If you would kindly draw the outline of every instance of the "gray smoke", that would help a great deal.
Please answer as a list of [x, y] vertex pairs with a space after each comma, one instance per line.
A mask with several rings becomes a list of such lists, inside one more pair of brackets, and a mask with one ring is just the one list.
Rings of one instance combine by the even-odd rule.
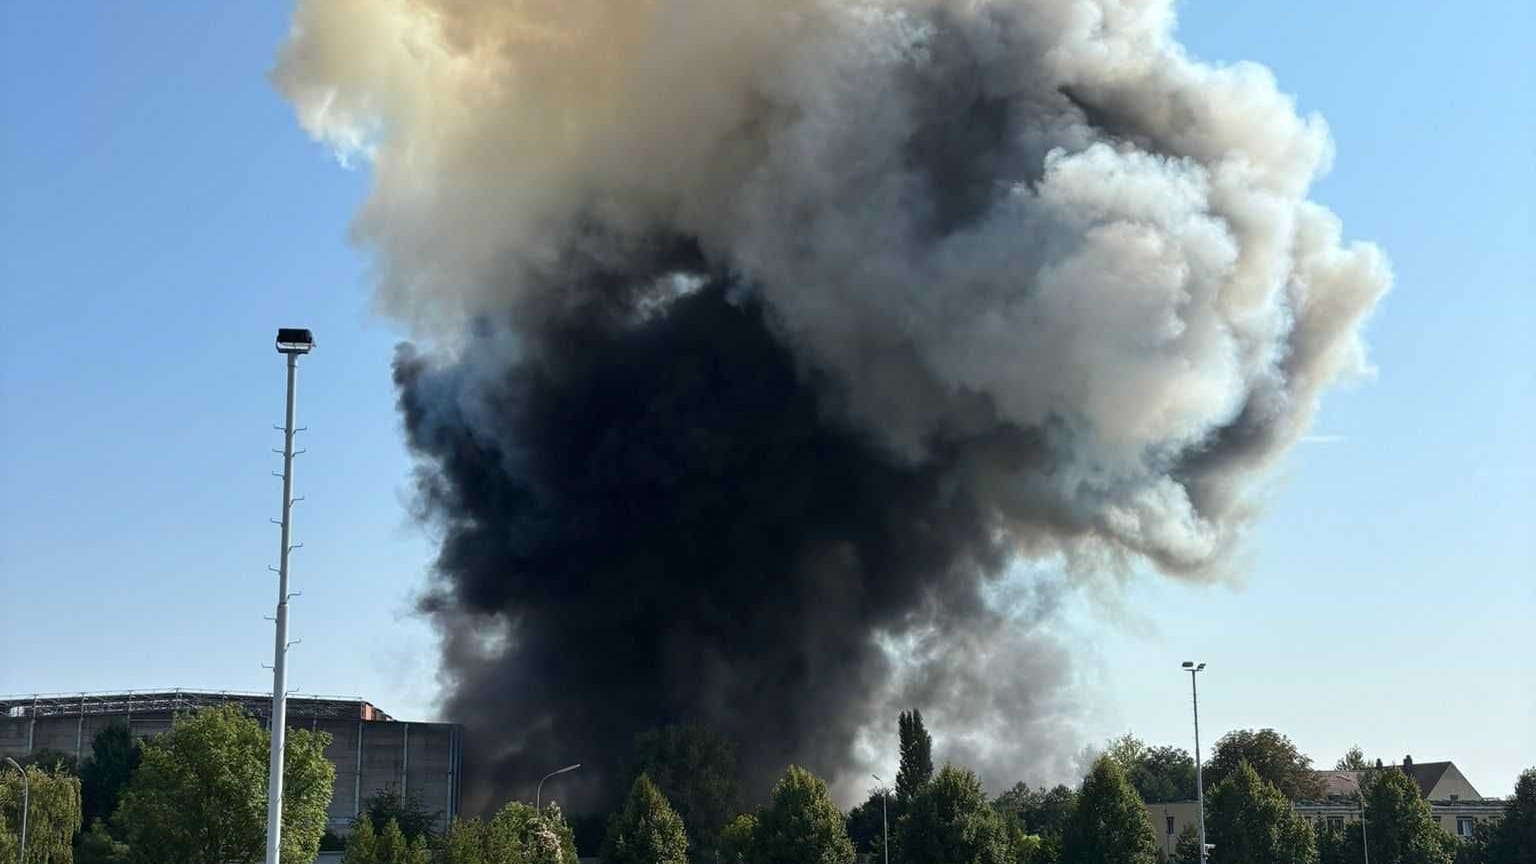
[[1122, 577], [1141, 568], [1199, 580], [1222, 576], [1250, 520], [1265, 471], [1305, 432], [1323, 387], [1365, 369], [1360, 323], [1391, 282], [1385, 257], [1371, 244], [1342, 245], [1337, 218], [1305, 196], [1331, 156], [1323, 120], [1300, 116], [1263, 66], [1199, 64], [1174, 41], [1169, 0], [521, 0], [301, 0], [274, 77], [308, 131], [372, 170], [373, 189], [353, 228], [376, 258], [380, 305], [432, 347], [403, 350], [395, 368], [408, 439], [418, 458], [422, 515], [444, 538], [424, 607], [442, 630], [448, 706], [481, 741], [483, 795], [515, 793], [538, 767], [575, 757], [611, 767], [637, 729], [674, 720], [711, 724], [737, 741], [747, 782], [758, 784], [792, 758], [854, 784], [871, 722], [914, 700], [952, 744], [1000, 778], [1070, 758], [1072, 701], [1048, 627], [1055, 589], [1020, 573], [1031, 565]]

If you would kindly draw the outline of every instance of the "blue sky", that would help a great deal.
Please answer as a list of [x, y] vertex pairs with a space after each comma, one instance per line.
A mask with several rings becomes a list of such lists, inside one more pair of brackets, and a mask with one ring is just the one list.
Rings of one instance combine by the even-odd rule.
[[[266, 520], [275, 513], [283, 376], [270, 336], [277, 325], [312, 326], [321, 344], [301, 372], [302, 445], [295, 566], [293, 685], [309, 692], [363, 695], [399, 716], [431, 717], [435, 684], [431, 633], [408, 613], [431, 547], [408, 517], [408, 470], [386, 368], [399, 331], [371, 312], [367, 261], [347, 241], [347, 223], [368, 182], [304, 137], [264, 77], [287, 23], [283, 4], [6, 3], [0, 30], [0, 483], [0, 693], [166, 687], [266, 690], [276, 531]], [[1536, 468], [1536, 366], [1530, 350], [1536, 307], [1530, 252], [1536, 237], [1536, 76], [1529, 58], [1536, 8], [1526, 1], [1371, 3], [1191, 0], [1182, 6], [1181, 35], [1194, 54], [1211, 61], [1259, 60], [1331, 126], [1339, 156], [1314, 195], [1342, 215], [1349, 238], [1376, 240], [1392, 257], [1398, 282], [1368, 328], [1378, 379], [1330, 395], [1315, 433], [1284, 465], [1250, 546], [1244, 587], [1190, 587], [1154, 577], [1132, 581], [1114, 610], [1080, 598], [1065, 625], [1078, 649], [1087, 740], [1131, 729], [1151, 741], [1188, 744], [1187, 656], [1211, 662], [1202, 680], [1202, 726], [1208, 740], [1228, 728], [1276, 726], [1325, 764], [1355, 742], [1384, 759], [1455, 760], [1486, 795], [1508, 793], [1518, 770], [1536, 762]]]

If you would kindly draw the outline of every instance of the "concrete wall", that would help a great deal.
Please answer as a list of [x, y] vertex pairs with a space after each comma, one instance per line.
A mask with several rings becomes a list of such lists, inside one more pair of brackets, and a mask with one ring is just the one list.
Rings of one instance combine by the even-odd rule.
[[[333, 737], [324, 754], [336, 769], [329, 819], [331, 830], [342, 833], [372, 794], [393, 787], [418, 798], [428, 811], [437, 814], [440, 829], [458, 812], [463, 728], [453, 724], [337, 719], [296, 719], [289, 728], [325, 731]], [[129, 715], [97, 715], [82, 717], [0, 717], [0, 756], [22, 757], [35, 750], [47, 748], [82, 757], [89, 756], [94, 735], [112, 722], [126, 722], [135, 736], [143, 739], [170, 730], [171, 714], [137, 714]]]

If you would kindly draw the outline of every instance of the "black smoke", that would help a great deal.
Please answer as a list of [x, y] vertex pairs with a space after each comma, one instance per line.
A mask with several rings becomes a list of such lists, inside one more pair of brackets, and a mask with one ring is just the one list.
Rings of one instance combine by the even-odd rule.
[[[759, 791], [792, 760], [826, 771], [842, 766], [891, 670], [875, 636], [986, 614], [981, 585], [1008, 562], [1008, 550], [977, 497], [960, 454], [982, 445], [1031, 459], [1032, 438], [1018, 430], [992, 429], [990, 442], [934, 442], [935, 459], [907, 465], [830, 409], [835, 388], [821, 373], [800, 366], [774, 332], [763, 304], [722, 277], [707, 280], [645, 309], [624, 309], [608, 295], [559, 313], [534, 339], [519, 346], [520, 359], [489, 377], [475, 366], [497, 351], [471, 346], [460, 363], [437, 364], [402, 348], [395, 371], [410, 446], [422, 461], [419, 485], [424, 515], [443, 531], [436, 583], [423, 607], [443, 626], [452, 685], [446, 712], [470, 725], [480, 784], [518, 792], [547, 768], [581, 761], [597, 780], [621, 764], [635, 733], [665, 723], [697, 723], [723, 734], [736, 745], [746, 789]], [[487, 647], [480, 630], [505, 626], [504, 640]], [[503, 339], [489, 326], [481, 339]]]

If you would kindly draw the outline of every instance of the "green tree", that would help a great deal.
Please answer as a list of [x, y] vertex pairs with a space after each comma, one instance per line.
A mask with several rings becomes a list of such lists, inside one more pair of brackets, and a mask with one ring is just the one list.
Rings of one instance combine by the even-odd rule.
[[842, 815], [831, 799], [824, 782], [802, 768], [791, 766], [775, 786], [769, 805], [761, 812], [753, 837], [748, 858], [749, 864], [852, 864], [854, 851], [845, 829]]
[[1506, 805], [1503, 816], [1488, 839], [1488, 864], [1527, 864], [1536, 860], [1536, 767], [1524, 770], [1517, 780], [1515, 794]]
[[846, 823], [846, 828], [857, 853], [876, 854], [888, 821], [888, 806], [885, 801], [883, 789], [871, 789], [865, 801], [848, 812]]
[[436, 864], [487, 864], [486, 851], [486, 825], [478, 819], [466, 820], [455, 818], [443, 836]]
[[1064, 832], [1076, 805], [1077, 794], [1065, 785], [1059, 785], [1050, 789], [1032, 790], [1025, 783], [1019, 783], [993, 801], [993, 806], [1012, 824], [1017, 824], [1025, 834], [1039, 837], [1038, 848], [1031, 859], [1039, 864], [1055, 864], [1061, 860]]
[[1083, 784], [1073, 813], [1063, 837], [1062, 860], [1068, 864], [1153, 864], [1157, 857], [1155, 837], [1146, 809], [1119, 764], [1107, 756], [1098, 759]]
[[722, 830], [720, 840], [720, 864], [747, 864], [754, 841], [758, 824], [756, 815], [742, 814], [730, 821]]
[[24, 767], [36, 767], [52, 774], [60, 774], [77, 775], [77, 767], [75, 757], [65, 752], [52, 748], [43, 747], [34, 750], [25, 756], [17, 758], [18, 764]]
[[1370, 857], [1374, 861], [1396, 864], [1449, 864], [1454, 856], [1454, 839], [1440, 829], [1432, 817], [1430, 806], [1422, 797], [1415, 781], [1399, 770], [1391, 769], [1382, 771], [1365, 792], [1366, 832]]
[[[115, 818], [126, 833], [132, 860], [146, 864], [238, 864], [262, 860], [265, 850], [266, 790], [268, 762], [268, 733], [237, 705], [224, 705], [177, 717], [171, 731], [142, 743], [140, 764], [125, 792]], [[314, 859], [325, 826], [335, 770], [322, 753], [331, 736], [325, 733], [290, 728], [285, 749], [281, 860], [286, 864], [306, 864]]]
[[897, 813], [904, 813], [906, 805], [931, 778], [934, 770], [932, 759], [932, 738], [925, 728], [920, 710], [914, 709], [909, 712], [901, 712], [898, 722], [900, 761], [895, 783]]
[[897, 825], [893, 845], [896, 858], [904, 864], [1006, 864], [1017, 859], [1005, 820], [988, 802], [978, 779], [969, 771], [946, 766], [935, 777], [921, 787], [911, 800]]
[[1207, 791], [1236, 771], [1240, 763], [1246, 761], [1262, 779], [1274, 785], [1290, 801], [1311, 800], [1322, 797], [1325, 785], [1312, 769], [1311, 759], [1300, 752], [1286, 736], [1272, 729], [1232, 731], [1217, 741], [1203, 778]]
[[1363, 771], [1373, 767], [1365, 755], [1359, 745], [1354, 745], [1336, 762], [1335, 770], [1342, 771]]
[[1206, 799], [1207, 840], [1214, 847], [1209, 858], [1216, 864], [1317, 864], [1317, 852], [1312, 830], [1304, 818], [1295, 813], [1290, 803], [1274, 785], [1262, 779], [1245, 760], [1235, 770], [1212, 788]]
[[1143, 800], [1149, 803], [1190, 800], [1196, 797], [1194, 760], [1187, 751], [1171, 746], [1150, 747], [1132, 735], [1128, 733], [1110, 741], [1106, 754], [1119, 763]]
[[377, 836], [371, 820], [366, 818], [358, 818], [354, 823], [351, 832], [347, 838], [342, 864], [373, 864], [377, 859]]
[[733, 747], [723, 738], [702, 727], [673, 725], [641, 733], [634, 742], [629, 776], [632, 782], [642, 774], [647, 775], [683, 821], [690, 843], [690, 858], [696, 862], [713, 861], [721, 828], [737, 807], [736, 761]]
[[648, 776], [642, 773], [633, 783], [623, 811], [611, 820], [601, 857], [604, 864], [687, 864], [688, 840], [683, 821]]
[[[72, 861], [72, 840], [81, 827], [80, 781], [67, 771], [45, 769], [35, 764], [24, 767], [26, 773], [27, 835], [27, 864], [52, 864]], [[0, 766], [0, 860], [16, 860], [23, 805], [23, 777], [14, 770]]]
[[1341, 824], [1318, 825], [1314, 833], [1319, 864], [1360, 864], [1364, 859], [1360, 821], [1351, 820]]
[[1197, 827], [1191, 824], [1184, 827], [1177, 836], [1173, 854], [1171, 860], [1173, 864], [1200, 864], [1200, 841]]
[[91, 755], [81, 764], [80, 775], [82, 786], [82, 814], [86, 825], [93, 825], [99, 820], [114, 839], [122, 840], [122, 835], [113, 831], [114, 825], [110, 820], [118, 805], [122, 794], [137, 768], [140, 760], [140, 749], [125, 723], [113, 722], [98, 732], [93, 738]]
[[516, 801], [505, 804], [484, 828], [483, 857], [486, 864], [577, 864], [577, 854], [571, 830], [558, 807], [552, 804], [539, 811], [531, 805]]
[[430, 836], [431, 828], [438, 814], [427, 809], [416, 793], [402, 794], [396, 785], [392, 784], [370, 796], [365, 805], [365, 814], [372, 823], [376, 834], [381, 834], [389, 821], [394, 820], [406, 839], [413, 841], [417, 838]]
[[74, 854], [74, 864], [123, 864], [128, 861], [128, 846], [116, 840], [109, 832], [104, 824], [98, 820], [92, 824], [89, 830], [81, 834], [76, 840]]

